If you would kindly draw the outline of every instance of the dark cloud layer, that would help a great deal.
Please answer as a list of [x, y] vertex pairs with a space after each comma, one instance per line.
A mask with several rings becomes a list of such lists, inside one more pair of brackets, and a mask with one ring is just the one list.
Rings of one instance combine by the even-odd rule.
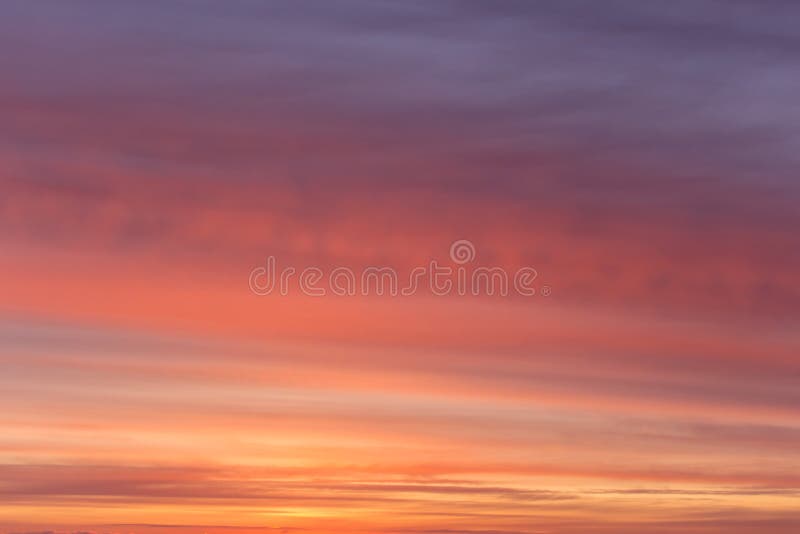
[[[466, 163], [454, 187], [532, 194], [542, 188], [607, 195], [609, 190], [647, 202], [662, 202], [665, 192], [686, 199], [699, 194], [710, 199], [743, 181], [755, 189], [796, 191], [792, 178], [800, 146], [797, 63], [800, 44], [792, 23], [800, 13], [791, 3], [672, 2], [668, 4], [567, 2], [337, 2], [229, 2], [223, 7], [216, 3], [16, 2], [4, 4], [3, 47], [18, 52], [2, 59], [1, 69], [15, 73], [2, 93], [2, 107], [35, 106], [61, 118], [62, 130], [35, 131], [29, 115], [11, 118], [11, 143], [83, 143], [123, 155], [186, 159], [201, 155], [220, 165], [244, 166], [279, 160], [308, 172], [316, 182], [340, 173], [393, 188], [416, 182], [435, 182], [447, 177], [421, 174], [408, 160]], [[350, 137], [350, 151], [325, 152], [342, 135]], [[304, 130], [296, 131], [291, 122], [302, 115]], [[392, 172], [400, 164], [415, 175]], [[275, 127], [292, 140], [275, 138]]]

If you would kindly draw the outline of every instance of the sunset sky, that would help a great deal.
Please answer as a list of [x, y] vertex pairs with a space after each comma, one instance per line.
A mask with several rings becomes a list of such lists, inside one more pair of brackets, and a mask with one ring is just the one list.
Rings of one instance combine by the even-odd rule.
[[[203, 534], [798, 534], [800, 525], [800, 3], [777, 1], [284, 0], [0, 0], [0, 533]], [[309, 296], [294, 284], [286, 294], [254, 295], [248, 280], [272, 256], [280, 269], [392, 268], [402, 280], [432, 261], [455, 268], [535, 269], [535, 295], [437, 295], [426, 287], [410, 295]], [[474, 246], [475, 259], [459, 265], [449, 253], [459, 239]]]

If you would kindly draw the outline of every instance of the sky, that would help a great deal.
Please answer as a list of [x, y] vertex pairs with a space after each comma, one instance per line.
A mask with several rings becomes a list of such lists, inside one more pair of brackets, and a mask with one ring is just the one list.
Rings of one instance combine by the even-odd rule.
[[[220, 1], [4, 0], [0, 10], [0, 534], [200, 534], [796, 534], [800, 529], [800, 110], [800, 5], [786, 1], [564, 1], [380, 0]], [[330, 272], [391, 268], [402, 282], [432, 262], [471, 274], [477, 269], [534, 270], [535, 295], [481, 291], [441, 295], [425, 286], [409, 295], [333, 294]], [[256, 295], [251, 281], [272, 257], [279, 270], [296, 269], [288, 290]], [[305, 268], [319, 269], [324, 296], [310, 296], [297, 279]], [[468, 245], [468, 262], [451, 254], [455, 242]]]

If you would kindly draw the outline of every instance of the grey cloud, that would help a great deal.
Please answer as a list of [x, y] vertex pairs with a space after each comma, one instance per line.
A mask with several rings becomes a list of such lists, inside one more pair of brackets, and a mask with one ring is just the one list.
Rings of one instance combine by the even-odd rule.
[[[589, 2], [365, 2], [348, 0], [335, 2], [257, 3], [247, 1], [226, 3], [225, 10], [213, 3], [136, 4], [83, 2], [66, 6], [56, 3], [10, 4], [5, 44], [30, 45], [29, 38], [13, 28], [23, 22], [48, 31], [48, 41], [22, 48], [27, 67], [16, 69], [8, 91], [31, 91], [55, 106], [76, 106], [74, 98], [94, 97], [124, 119], [123, 109], [176, 112], [199, 125], [191, 143], [199, 148], [227, 135], [213, 117], [239, 121], [244, 133], [259, 134], [261, 121], [291, 122], [302, 110], [309, 133], [299, 134], [298, 143], [311, 147], [335, 134], [324, 126], [332, 120], [353, 132], [362, 149], [380, 153], [413, 152], [419, 158], [468, 158], [487, 190], [500, 183], [518, 192], [541, 188], [529, 169], [543, 163], [559, 166], [555, 179], [579, 189], [622, 179], [630, 192], [647, 196], [656, 174], [706, 180], [706, 195], [716, 191], [719, 174], [731, 183], [767, 181], [780, 188], [792, 187], [789, 179], [800, 147], [797, 62], [800, 44], [790, 22], [800, 13], [792, 4], [681, 2], [666, 5], [619, 0], [602, 6]], [[236, 160], [258, 157], [263, 145], [228, 154]], [[330, 161], [345, 169], [358, 168], [346, 156]], [[617, 176], [597, 175], [596, 164]], [[225, 147], [214, 157], [225, 158]]]

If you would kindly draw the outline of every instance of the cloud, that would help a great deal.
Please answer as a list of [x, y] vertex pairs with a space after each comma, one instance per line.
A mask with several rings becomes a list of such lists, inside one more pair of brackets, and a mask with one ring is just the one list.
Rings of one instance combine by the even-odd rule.
[[[75, 531], [58, 525], [112, 523], [110, 530], [222, 533], [265, 523], [320, 533], [619, 534], [780, 534], [797, 531], [798, 339], [793, 329], [800, 312], [797, 182], [799, 145], [797, 4], [787, 2], [688, 0], [659, 4], [630, 1], [490, 2], [457, 1], [215, 2], [11, 1], [0, 5], [0, 48], [16, 53], [1, 55], [0, 254], [0, 401], [0, 516], [36, 519], [49, 534]], [[269, 254], [294, 267], [390, 265], [402, 271], [446, 255], [450, 242], [463, 237], [476, 243], [481, 265], [534, 266], [554, 292], [552, 300], [432, 299], [257, 299], [246, 291], [246, 274]]]

